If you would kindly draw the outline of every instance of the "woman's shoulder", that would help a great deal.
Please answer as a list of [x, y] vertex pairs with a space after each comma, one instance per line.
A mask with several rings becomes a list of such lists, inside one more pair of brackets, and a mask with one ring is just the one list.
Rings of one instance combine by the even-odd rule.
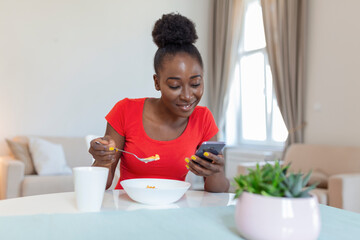
[[211, 114], [210, 110], [205, 106], [196, 106], [193, 112], [193, 114], [198, 115], [206, 114], [210, 113]]
[[145, 101], [146, 98], [124, 98], [120, 100], [117, 102], [122, 102], [133, 103], [137, 103]]
[[117, 112], [122, 112], [127, 111], [125, 112], [132, 111], [136, 111], [137, 109], [141, 109], [144, 101], [146, 99], [142, 98], [134, 99], [129, 98], [125, 98], [120, 100], [113, 106], [112, 111]]
[[142, 104], [145, 100], [147, 98], [125, 98], [120, 100], [115, 104], [120, 105], [127, 105]]
[[205, 106], [196, 106], [191, 116], [192, 116], [193, 120], [197, 120], [206, 121], [209, 119], [213, 118], [213, 116], [210, 110]]

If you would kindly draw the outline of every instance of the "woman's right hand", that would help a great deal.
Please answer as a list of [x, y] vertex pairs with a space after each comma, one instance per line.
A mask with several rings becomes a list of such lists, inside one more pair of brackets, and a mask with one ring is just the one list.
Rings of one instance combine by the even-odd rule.
[[92, 155], [95, 160], [94, 165], [101, 166], [109, 166], [113, 164], [117, 159], [116, 155], [117, 155], [116, 151], [112, 150], [112, 151], [108, 149], [111, 147], [116, 147], [116, 144], [114, 139], [113, 139], [109, 136], [104, 136], [104, 137], [93, 139], [90, 143], [89, 153]]

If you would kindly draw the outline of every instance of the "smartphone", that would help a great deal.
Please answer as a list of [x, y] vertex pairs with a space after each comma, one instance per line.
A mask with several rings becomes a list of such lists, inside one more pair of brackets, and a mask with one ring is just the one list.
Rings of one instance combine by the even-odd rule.
[[210, 161], [212, 161], [213, 160], [206, 158], [203, 154], [205, 153], [203, 152], [208, 152], [212, 153], [216, 155], [220, 154], [225, 146], [226, 145], [225, 142], [215, 141], [205, 141], [207, 142], [203, 142], [196, 152], [195, 155], [203, 159]]

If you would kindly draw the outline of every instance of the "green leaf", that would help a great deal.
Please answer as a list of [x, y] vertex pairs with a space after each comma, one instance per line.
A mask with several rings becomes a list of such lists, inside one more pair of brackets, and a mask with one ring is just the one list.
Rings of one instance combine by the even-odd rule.
[[309, 171], [307, 175], [304, 177], [302, 187], [305, 187], [307, 184], [310, 178], [312, 171]]
[[313, 189], [307, 189], [303, 191], [302, 191], [300, 195], [299, 196], [300, 198], [309, 197], [310, 197], [309, 191]]
[[235, 192], [235, 197], [233, 198], [238, 198], [243, 192], [243, 190], [239, 189], [238, 188]]
[[288, 176], [288, 182], [287, 180], [288, 186], [290, 189], [294, 186], [295, 180], [295, 175], [294, 174], [290, 174], [290, 176]]
[[300, 174], [295, 174], [294, 177], [294, 181], [292, 186], [290, 190], [290, 192], [291, 192], [293, 196], [297, 196], [301, 193], [302, 187], [302, 175]]
[[292, 198], [295, 196], [288, 190], [285, 190], [284, 193], [285, 197]]
[[266, 196], [272, 196], [270, 195], [266, 192], [265, 191], [261, 191], [261, 195]]

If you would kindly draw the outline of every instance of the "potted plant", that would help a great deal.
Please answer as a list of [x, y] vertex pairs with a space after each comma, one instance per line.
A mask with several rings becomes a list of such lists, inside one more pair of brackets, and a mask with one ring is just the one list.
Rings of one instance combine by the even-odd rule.
[[249, 174], [235, 177], [236, 197], [238, 200], [236, 205], [235, 216], [236, 227], [241, 235], [247, 239], [277, 239], [275, 240], [296, 239], [317, 239], [320, 231], [320, 218], [317, 198], [310, 195], [309, 191], [315, 188], [316, 184], [306, 187], [310, 177], [311, 171], [305, 176], [300, 173], [287, 173], [290, 165], [282, 166], [277, 160], [274, 165], [268, 163], [262, 167], [257, 164], [255, 169], [249, 169]]

